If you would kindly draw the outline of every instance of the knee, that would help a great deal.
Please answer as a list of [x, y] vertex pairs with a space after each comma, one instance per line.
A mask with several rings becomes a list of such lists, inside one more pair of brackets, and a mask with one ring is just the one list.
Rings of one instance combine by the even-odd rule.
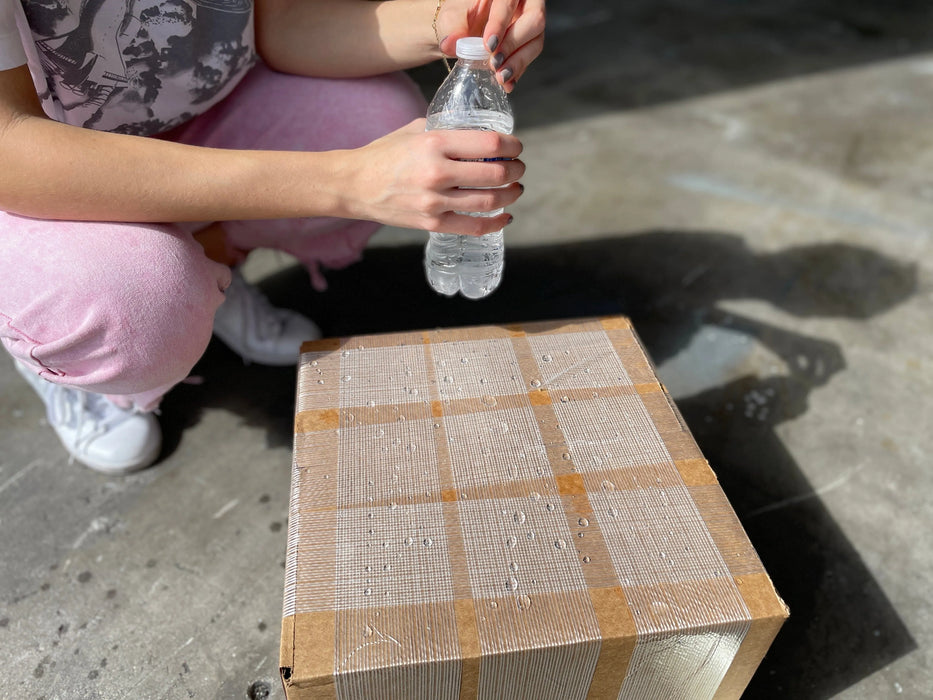
[[196, 138], [189, 134], [189, 142], [222, 147], [317, 151], [360, 147], [424, 115], [427, 104], [419, 88], [407, 74], [400, 72], [361, 78], [331, 79], [291, 75], [275, 71], [259, 63], [229, 97], [223, 119], [205, 117]]
[[344, 91], [342, 115], [336, 129], [345, 132], [345, 138], [349, 139], [353, 147], [364, 145], [393, 131], [426, 114], [427, 103], [419, 88], [409, 76], [401, 71], [372, 77], [342, 81]]
[[203, 353], [210, 339], [214, 312], [223, 299], [223, 289], [229, 282], [229, 269], [207, 259], [199, 245], [190, 237], [163, 226], [134, 231], [131, 243], [121, 238], [122, 245], [96, 265], [86, 259], [51, 292], [18, 313], [18, 332], [3, 338], [11, 352], [43, 367], [43, 374], [51, 380], [106, 394], [135, 394], [183, 380]]
[[376, 108], [377, 115], [371, 120], [386, 133], [402, 126], [416, 118], [426, 116], [427, 103], [418, 86], [408, 75], [402, 72], [397, 72], [369, 78], [372, 97], [372, 103]]
[[187, 236], [172, 236], [167, 246], [162, 239], [149, 250], [141, 265], [131, 272], [131, 280], [118, 282], [123, 291], [123, 300], [105, 320], [109, 327], [117, 329], [118, 349], [125, 365], [119, 369], [125, 383], [120, 393], [133, 393], [180, 381], [185, 378], [203, 354], [211, 338], [214, 314], [224, 298], [223, 291], [230, 282], [230, 268], [207, 259], [200, 245]]

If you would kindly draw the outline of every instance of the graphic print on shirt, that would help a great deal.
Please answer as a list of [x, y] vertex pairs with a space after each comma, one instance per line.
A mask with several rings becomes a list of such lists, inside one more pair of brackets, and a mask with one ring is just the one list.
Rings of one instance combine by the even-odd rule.
[[70, 124], [125, 133], [151, 134], [166, 130], [206, 109], [233, 79], [238, 77], [253, 63], [252, 0], [21, 0], [32, 32], [49, 91], [39, 97], [60, 103]]

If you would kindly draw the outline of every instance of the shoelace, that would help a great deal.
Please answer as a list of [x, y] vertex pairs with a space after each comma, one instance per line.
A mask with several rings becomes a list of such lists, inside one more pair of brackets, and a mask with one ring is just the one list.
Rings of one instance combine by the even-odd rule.
[[100, 395], [55, 385], [49, 385], [50, 396], [47, 405], [47, 414], [50, 424], [54, 426], [59, 425], [75, 429], [75, 450], [82, 450], [99, 437], [126, 420], [130, 415]]

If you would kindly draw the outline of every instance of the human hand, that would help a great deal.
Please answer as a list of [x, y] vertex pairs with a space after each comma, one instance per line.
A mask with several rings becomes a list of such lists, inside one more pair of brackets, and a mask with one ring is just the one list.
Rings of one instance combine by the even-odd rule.
[[485, 44], [492, 54], [490, 64], [496, 72], [497, 78], [507, 92], [512, 92], [517, 81], [543, 49], [545, 22], [545, 0], [441, 0], [442, 4], [437, 19], [437, 32], [440, 39], [440, 48], [445, 55], [454, 56], [456, 40], [468, 36], [483, 36]]
[[[525, 166], [517, 157], [523, 148], [516, 137], [492, 131], [468, 130], [443, 130], [425, 131], [425, 119], [417, 120], [349, 154], [350, 185], [346, 191], [348, 216], [409, 228], [469, 235], [481, 235], [499, 230], [512, 221], [507, 213], [487, 218], [455, 212], [489, 212], [512, 204], [521, 194], [524, 188], [516, 181], [524, 174]], [[491, 158], [502, 159], [491, 162], [476, 162]], [[493, 189], [464, 189], [460, 188], [497, 188]]]

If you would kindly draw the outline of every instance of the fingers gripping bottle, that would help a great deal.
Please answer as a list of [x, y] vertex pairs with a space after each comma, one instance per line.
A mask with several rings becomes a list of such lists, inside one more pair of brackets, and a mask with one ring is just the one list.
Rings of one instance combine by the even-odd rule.
[[[429, 105], [426, 130], [447, 129], [491, 130], [510, 135], [514, 123], [506, 92], [497, 81], [489, 63], [489, 55], [480, 37], [458, 39], [456, 47], [458, 60]], [[471, 299], [484, 298], [499, 286], [504, 266], [504, 236], [501, 230], [480, 237], [436, 232], [430, 232], [425, 251], [425, 271], [431, 287], [440, 294], [451, 296], [459, 292]], [[482, 213], [464, 212], [471, 216], [490, 217], [500, 214], [503, 210]]]

